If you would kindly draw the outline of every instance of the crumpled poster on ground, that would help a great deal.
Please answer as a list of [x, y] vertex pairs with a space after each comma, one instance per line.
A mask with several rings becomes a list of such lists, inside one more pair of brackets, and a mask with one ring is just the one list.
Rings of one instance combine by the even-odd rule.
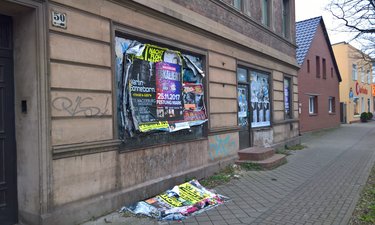
[[195, 215], [217, 206], [229, 200], [229, 198], [212, 192], [203, 187], [197, 180], [192, 180], [182, 184], [174, 187], [174, 188], [147, 200], [139, 202], [129, 207], [123, 207], [120, 212], [130, 211], [132, 213], [139, 215], [143, 215], [161, 220], [182, 220], [187, 218], [190, 216]]

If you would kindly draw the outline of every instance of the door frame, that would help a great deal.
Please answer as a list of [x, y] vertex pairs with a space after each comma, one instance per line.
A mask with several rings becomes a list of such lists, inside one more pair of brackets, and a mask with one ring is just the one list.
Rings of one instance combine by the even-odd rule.
[[3, 89], [3, 103], [6, 108], [2, 112], [5, 119], [3, 120], [4, 131], [3, 154], [4, 172], [4, 179], [5, 183], [3, 185], [6, 194], [4, 199], [5, 203], [5, 207], [1, 210], [7, 215], [3, 215], [5, 220], [2, 222], [14, 223], [18, 222], [17, 180], [17, 158], [15, 138], [15, 115], [13, 105], [14, 107], [14, 88], [13, 55], [13, 33], [12, 29], [13, 27], [12, 18], [1, 13], [0, 16], [4, 22], [5, 26], [9, 28], [6, 39], [8, 39], [8, 45], [0, 49], [0, 59], [3, 65], [5, 65], [2, 83], [4, 84]]
[[[48, 1], [18, 0], [1, 1], [2, 6], [0, 12], [1, 13], [12, 17], [13, 21], [14, 46], [18, 46], [13, 49], [14, 61], [14, 81], [15, 129], [17, 156], [17, 173], [18, 217], [20, 223], [31, 224], [41, 224], [43, 216], [52, 210], [51, 203], [51, 192], [52, 158], [49, 133], [50, 128], [49, 89], [49, 80], [47, 74], [49, 73], [48, 62], [48, 41], [47, 37], [48, 33], [49, 10]], [[21, 106], [21, 101], [27, 101], [28, 113], [22, 113]], [[25, 80], [29, 80], [26, 85]]]
[[[243, 149], [248, 148], [253, 146], [252, 129], [251, 125], [252, 111], [250, 107], [251, 103], [251, 84], [249, 72], [249, 68], [248, 68], [244, 66], [237, 66], [236, 74], [237, 84], [236, 93], [237, 91], [237, 108], [239, 108], [239, 100], [238, 91], [240, 86], [245, 86], [247, 90], [247, 94], [246, 98], [247, 104], [247, 128], [242, 128], [240, 125], [239, 136], [239, 150]], [[241, 146], [241, 132], [248, 132], [248, 137], [247, 143], [245, 147]], [[247, 72], [246, 73], [246, 81], [240, 81], [238, 76], [239, 72], [237, 70], [242, 69]], [[237, 116], [238, 120], [238, 125], [239, 123], [239, 116]]]

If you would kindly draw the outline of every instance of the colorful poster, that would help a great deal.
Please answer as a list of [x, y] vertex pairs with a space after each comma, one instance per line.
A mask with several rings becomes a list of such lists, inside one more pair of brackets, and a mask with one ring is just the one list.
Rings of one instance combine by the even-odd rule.
[[188, 83], [184, 84], [184, 100], [183, 98], [184, 106], [185, 110], [203, 110], [204, 106], [203, 101], [203, 85], [201, 84], [191, 84]]
[[174, 188], [147, 200], [139, 202], [132, 206], [128, 207], [123, 207], [120, 211], [129, 211], [135, 214], [141, 214], [161, 220], [182, 220], [187, 218], [190, 216], [198, 214], [211, 208], [223, 203], [229, 199], [226, 197], [212, 192], [201, 186], [197, 180], [190, 181], [174, 187]]
[[176, 64], [169, 63], [163, 62], [157, 62], [156, 65], [156, 96], [157, 116], [158, 120], [174, 121], [183, 120], [183, 111], [182, 96], [181, 73], [181, 69], [180, 65]]
[[139, 124], [139, 130], [142, 132], [146, 132], [154, 130], [165, 130], [165, 131], [169, 130], [169, 123], [166, 121], [161, 121], [157, 122], [152, 122]]
[[248, 88], [245, 86], [240, 86], [239, 84], [238, 89], [238, 116], [239, 126], [247, 126], [248, 124], [248, 102], [247, 98], [248, 94]]
[[204, 105], [204, 98], [203, 85], [199, 83], [197, 84], [188, 83], [184, 83], [184, 95], [183, 99], [184, 105], [184, 121], [188, 121], [191, 127], [192, 126], [199, 125], [203, 123], [207, 120], [207, 118]]
[[163, 57], [164, 53], [167, 49], [152, 45], [146, 44], [146, 46], [143, 52], [142, 56], [140, 56], [140, 60], [141, 59], [151, 62], [159, 62], [163, 61]]
[[142, 60], [135, 58], [129, 70], [129, 92], [130, 100], [135, 128], [139, 131], [139, 125], [146, 123], [152, 122], [156, 122], [156, 87], [155, 89], [154, 63]]
[[[167, 131], [172, 132], [184, 129], [188, 129], [192, 126], [199, 125], [207, 121], [204, 104], [202, 83], [204, 75], [202, 61], [201, 57], [181, 54], [180, 52], [157, 46], [143, 43], [136, 41], [116, 37], [116, 81], [118, 101], [119, 135], [122, 137], [132, 137], [136, 136], [138, 132], [161, 131]], [[189, 81], [190, 91], [184, 92], [184, 88], [182, 84]], [[184, 108], [185, 99], [187, 104]], [[185, 80], [186, 76], [190, 79]]]
[[189, 110], [185, 110], [184, 113], [184, 120], [187, 121], [193, 121], [202, 120], [206, 120], [206, 116], [205, 111], [201, 110], [197, 111]]
[[270, 126], [270, 110], [269, 87], [269, 77], [267, 74], [257, 71], [251, 71], [251, 100], [252, 120], [251, 127], [257, 127]]
[[243, 86], [238, 86], [238, 90], [237, 88], [238, 94], [237, 92], [238, 96], [237, 95], [238, 99], [238, 117], [241, 118], [247, 117], [247, 111], [248, 107], [247, 102], [247, 88]]

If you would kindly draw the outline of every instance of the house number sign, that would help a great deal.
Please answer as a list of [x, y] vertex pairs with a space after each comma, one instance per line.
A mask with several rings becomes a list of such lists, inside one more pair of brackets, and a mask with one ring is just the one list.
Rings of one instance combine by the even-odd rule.
[[52, 25], [56, 27], [64, 28], [65, 29], [67, 28], [66, 23], [67, 19], [66, 17], [66, 13], [62, 13], [54, 11], [52, 11]]

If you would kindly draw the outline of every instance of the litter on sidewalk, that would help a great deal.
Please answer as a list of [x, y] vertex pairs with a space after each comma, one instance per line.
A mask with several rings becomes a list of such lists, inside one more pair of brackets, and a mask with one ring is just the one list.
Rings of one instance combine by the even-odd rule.
[[137, 203], [131, 206], [122, 208], [119, 212], [124, 212], [128, 211], [137, 215], [143, 215], [160, 220], [183, 220], [193, 215], [196, 215], [221, 204], [222, 204], [230, 199], [225, 196], [217, 194], [212, 191], [205, 188], [196, 180], [191, 180], [191, 181], [178, 185], [167, 191], [152, 198]]

